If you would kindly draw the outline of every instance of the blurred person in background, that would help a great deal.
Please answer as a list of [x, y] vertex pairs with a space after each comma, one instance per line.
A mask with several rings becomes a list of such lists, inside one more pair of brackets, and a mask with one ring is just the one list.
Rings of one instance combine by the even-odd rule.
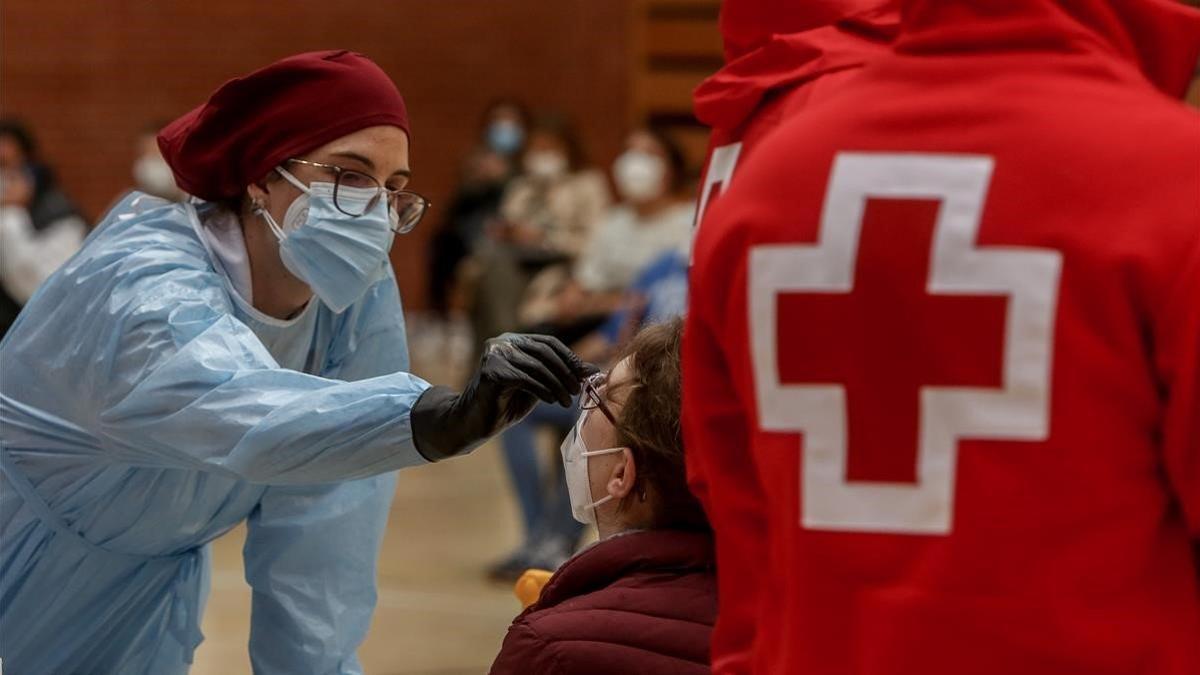
[[480, 138], [463, 163], [459, 183], [448, 203], [443, 223], [431, 241], [430, 272], [430, 297], [433, 311], [443, 320], [447, 319], [461, 263], [471, 252], [478, 249], [489, 227], [493, 225], [499, 213], [502, 198], [509, 184], [519, 169], [518, 162], [524, 149], [529, 123], [527, 109], [520, 103], [511, 99], [500, 99], [490, 104], [485, 111], [480, 126]]
[[8, 331], [21, 309], [41, 284], [79, 248], [87, 232], [87, 224], [73, 203], [59, 187], [52, 169], [40, 161], [34, 137], [24, 124], [12, 119], [0, 120], [0, 339]]
[[678, 249], [689, 241], [695, 210], [683, 191], [687, 179], [684, 155], [678, 144], [660, 128], [647, 127], [633, 131], [626, 139], [623, 153], [614, 161], [611, 171], [619, 202], [606, 211], [571, 270], [554, 279], [537, 279], [522, 309], [522, 323], [559, 336], [564, 342], [573, 343], [594, 330], [618, 307], [625, 292], [644, 268], [665, 252]]
[[907, 0], [895, 46], [780, 126], [747, 162], [705, 218], [697, 238], [684, 358], [684, 415], [689, 467], [716, 532], [721, 605], [713, 647], [716, 672], [1023, 675], [1196, 674], [1200, 665], [1200, 114], [1179, 102], [1200, 58], [1200, 12], [1173, 0]]
[[158, 132], [166, 126], [166, 121], [145, 126], [135, 139], [134, 148], [135, 157], [131, 170], [131, 175], [134, 181], [134, 190], [170, 201], [179, 201], [187, 197], [176, 184], [172, 169], [163, 157], [157, 141]]
[[488, 232], [489, 240], [477, 255], [478, 277], [472, 302], [472, 320], [477, 343], [485, 336], [516, 329], [520, 324], [518, 312], [521, 300], [532, 277], [548, 265], [573, 263], [583, 250], [610, 203], [609, 191], [603, 174], [587, 166], [581, 145], [573, 128], [562, 117], [544, 116], [532, 126], [521, 162], [521, 174], [514, 179], [505, 193], [500, 212], [501, 220]]
[[375, 602], [376, 560], [395, 486], [395, 470], [467, 453], [527, 413], [539, 399], [569, 405], [589, 369], [553, 338], [509, 334], [488, 341], [478, 369], [461, 394], [410, 375], [403, 312], [388, 254], [396, 236], [416, 227], [428, 203], [410, 189], [409, 126], [405, 102], [388, 76], [367, 58], [349, 51], [298, 54], [224, 84], [204, 103], [165, 127], [158, 142], [180, 188], [201, 201], [174, 204], [135, 191], [110, 211], [81, 252], [40, 287], [0, 346], [0, 622], [5, 665], [16, 673], [185, 673], [199, 643], [212, 540], [246, 521], [245, 575], [253, 593], [249, 654], [256, 674], [360, 673], [356, 651], [368, 628]]
[[561, 449], [570, 487], [570, 509], [578, 520], [597, 526], [599, 541], [571, 558], [545, 584], [538, 599], [513, 622], [490, 672], [494, 675], [579, 675], [621, 673], [676, 675], [709, 673], [709, 640], [717, 609], [713, 543], [704, 511], [687, 488], [680, 422], [680, 347], [683, 323], [679, 319], [645, 329], [632, 340], [608, 375], [596, 375], [584, 385], [582, 412]]
[[[627, 288], [644, 266], [666, 251], [677, 251], [688, 243], [694, 211], [681, 195], [687, 175], [683, 151], [665, 132], [651, 127], [633, 131], [627, 138], [624, 151], [613, 163], [612, 174], [621, 201], [609, 209], [600, 221], [570, 273], [565, 266], [543, 271], [532, 283], [521, 318], [530, 331], [554, 335], [569, 345], [585, 338], [590, 360], [605, 362], [614, 344], [590, 336], [613, 315]], [[583, 529], [569, 516], [565, 484], [557, 458], [539, 462], [539, 435], [547, 430], [558, 439], [568, 432], [575, 418], [572, 410], [539, 405], [526, 418], [502, 434], [503, 449], [525, 528], [525, 537], [518, 549], [490, 569], [490, 577], [509, 581], [529, 567], [554, 568], [573, 553]]]
[[611, 314], [597, 330], [574, 345], [573, 349], [580, 355], [587, 354], [588, 360], [604, 362], [607, 354], [625, 343], [642, 327], [684, 316], [687, 310], [690, 239], [660, 255], [645, 266], [622, 296], [618, 309]]

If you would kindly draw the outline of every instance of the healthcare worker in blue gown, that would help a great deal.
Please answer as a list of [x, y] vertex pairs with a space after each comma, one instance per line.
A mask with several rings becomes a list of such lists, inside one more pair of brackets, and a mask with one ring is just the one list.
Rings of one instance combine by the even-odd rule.
[[254, 594], [250, 651], [255, 672], [293, 675], [361, 672], [355, 650], [365, 636], [375, 601], [376, 560], [395, 482], [393, 471], [466, 452], [523, 416], [538, 399], [568, 403], [587, 367], [558, 342], [538, 336], [507, 335], [492, 340], [478, 371], [461, 394], [409, 375], [404, 320], [388, 253], [395, 234], [415, 226], [428, 202], [406, 189], [409, 173], [407, 113], [400, 93], [378, 66], [357, 53], [323, 52], [294, 56], [222, 85], [207, 102], [165, 128], [158, 141], [181, 187], [200, 199], [174, 205], [134, 192], [111, 210], [78, 253], [34, 295], [0, 347], [0, 654], [7, 672], [19, 675], [185, 673], [202, 638], [198, 627], [208, 586], [209, 542], [246, 520], [245, 573]]

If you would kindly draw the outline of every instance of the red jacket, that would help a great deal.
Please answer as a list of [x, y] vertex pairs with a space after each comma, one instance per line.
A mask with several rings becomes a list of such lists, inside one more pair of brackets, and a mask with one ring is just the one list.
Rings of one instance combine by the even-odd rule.
[[712, 128], [700, 195], [698, 223], [721, 191], [730, 184], [735, 167], [753, 155], [759, 140], [799, 109], [833, 91], [867, 61], [883, 53], [898, 29], [897, 0], [806, 0], [802, 2], [770, 0], [728, 0], [723, 4], [720, 24], [725, 48], [726, 66], [700, 84], [693, 94], [696, 118]]
[[708, 665], [709, 637], [716, 615], [716, 594], [711, 535], [699, 533], [660, 530], [629, 533], [607, 539], [582, 552], [563, 565], [544, 587], [539, 600], [514, 620], [491, 671], [492, 675], [640, 675], [700, 675], [711, 672]]
[[[716, 532], [722, 598], [749, 599], [722, 611], [714, 635], [714, 671], [812, 675], [1200, 673], [1200, 595], [1192, 546], [1200, 537], [1200, 117], [1178, 103], [1200, 47], [1198, 13], [1170, 0], [911, 0], [895, 49], [770, 137], [707, 216], [696, 243], [684, 357], [684, 437]], [[730, 633], [753, 639], [749, 661], [725, 640]]]

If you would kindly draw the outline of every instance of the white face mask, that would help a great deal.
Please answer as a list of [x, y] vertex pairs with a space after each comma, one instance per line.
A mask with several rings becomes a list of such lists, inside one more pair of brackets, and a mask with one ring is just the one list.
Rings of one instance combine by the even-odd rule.
[[657, 156], [640, 150], [628, 150], [616, 159], [613, 166], [614, 181], [618, 192], [623, 200], [635, 203], [647, 202], [662, 196], [665, 190], [664, 181], [667, 170], [665, 161]]
[[611, 494], [593, 502], [588, 471], [588, 457], [622, 452], [625, 448], [620, 447], [597, 450], [588, 450], [582, 438], [582, 429], [590, 411], [583, 411], [574, 427], [560, 446], [573, 516], [579, 523], [596, 525], [596, 507], [611, 501], [614, 497]]
[[138, 188], [147, 193], [161, 197], [171, 197], [178, 193], [172, 170], [163, 158], [156, 156], [141, 156], [135, 162], [133, 168], [133, 176]]
[[524, 162], [524, 167], [527, 172], [535, 177], [548, 180], [560, 177], [568, 171], [568, 163], [566, 157], [560, 152], [546, 150], [530, 151], [526, 156]]

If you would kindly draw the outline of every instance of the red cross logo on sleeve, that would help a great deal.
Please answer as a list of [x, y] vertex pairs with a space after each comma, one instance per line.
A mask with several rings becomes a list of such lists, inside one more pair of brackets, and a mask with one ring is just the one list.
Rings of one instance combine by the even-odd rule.
[[[957, 454], [959, 439], [1045, 440], [1049, 432], [1050, 367], [1061, 254], [1052, 250], [976, 245], [979, 223], [993, 167], [990, 156], [841, 153], [834, 162], [816, 244], [761, 245], [750, 251], [749, 308], [759, 424], [764, 430], [802, 434], [801, 526], [812, 529], [946, 535], [952, 528]], [[907, 323], [923, 329], [905, 331]]]
[[707, 213], [709, 208], [729, 186], [742, 149], [742, 142], [737, 142], [714, 148], [708, 163], [700, 193], [695, 222], [696, 227], [702, 222]]
[[[736, 142], [714, 148], [708, 162], [700, 192], [699, 201], [693, 225], [693, 230], [691, 243], [694, 244], [697, 231], [704, 219], [710, 207], [728, 187], [732, 179], [742, 148], [742, 142]], [[689, 264], [693, 257], [689, 253]]]

